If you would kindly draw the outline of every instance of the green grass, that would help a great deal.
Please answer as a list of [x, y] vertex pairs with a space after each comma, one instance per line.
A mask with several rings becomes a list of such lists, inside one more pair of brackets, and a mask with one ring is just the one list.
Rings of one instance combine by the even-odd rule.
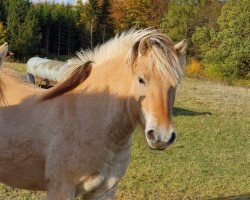
[[[175, 200], [184, 199], [191, 200], [208, 199], [212, 200], [227, 199], [250, 199], [250, 102], [250, 89], [220, 85], [202, 81], [190, 79], [185, 79], [177, 92], [174, 115], [174, 122], [177, 132], [177, 139], [175, 143], [167, 149], [163, 151], [158, 151], [150, 150], [146, 144], [142, 131], [138, 129], [135, 131], [133, 143], [132, 158], [129, 168], [119, 185], [116, 195], [116, 200]], [[0, 199], [15, 199], [19, 200], [30, 199], [45, 199], [44, 193], [37, 193], [14, 189], [0, 184]]]
[[185, 79], [183, 85], [179, 88], [176, 100], [174, 116], [174, 121], [178, 134], [177, 141], [170, 147], [164, 151], [160, 152], [149, 150], [145, 144], [143, 134], [139, 131], [137, 131], [134, 138], [132, 162], [127, 173], [119, 186], [117, 193], [117, 199], [150, 199], [159, 200], [168, 199], [172, 200], [177, 199], [212, 199], [226, 197], [226, 199], [250, 199], [250, 131], [249, 127], [250, 123], [250, 90], [248, 89], [224, 86], [190, 79]]
[[5, 62], [4, 65], [4, 67], [7, 67], [15, 70], [22, 73], [26, 72], [26, 64], [22, 63], [12, 62]]

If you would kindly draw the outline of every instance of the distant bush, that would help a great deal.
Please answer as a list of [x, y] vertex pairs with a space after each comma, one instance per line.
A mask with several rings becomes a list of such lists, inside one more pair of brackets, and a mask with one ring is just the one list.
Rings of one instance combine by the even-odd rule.
[[218, 66], [214, 64], [206, 64], [204, 68], [204, 75], [206, 78], [213, 79], [221, 79], [222, 75], [221, 75], [220, 71], [218, 71], [219, 66]]
[[195, 59], [191, 59], [191, 60], [188, 65], [185, 71], [185, 74], [188, 76], [199, 77], [204, 76], [204, 68], [202, 64], [198, 61]]

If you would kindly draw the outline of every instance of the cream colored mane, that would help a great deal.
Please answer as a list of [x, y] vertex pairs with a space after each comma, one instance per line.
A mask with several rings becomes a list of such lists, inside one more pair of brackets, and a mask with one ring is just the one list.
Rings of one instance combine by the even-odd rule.
[[[82, 65], [88, 61], [92, 61], [94, 66], [96, 64], [100, 64], [107, 60], [112, 59], [120, 55], [127, 55], [127, 63], [133, 65], [136, 61], [139, 56], [138, 50], [141, 41], [148, 39], [151, 41], [152, 46], [150, 53], [151, 58], [151, 62], [148, 66], [149, 68], [156, 67], [158, 71], [162, 74], [164, 78], [168, 79], [173, 86], [176, 86], [180, 81], [182, 77], [182, 70], [173, 44], [170, 38], [156, 30], [148, 29], [144, 29], [142, 30], [132, 30], [118, 34], [112, 39], [100, 46], [98, 46], [92, 51], [88, 50], [86, 51], [82, 50], [77, 53], [77, 57], [70, 60], [68, 62], [73, 64]], [[136, 51], [132, 51], [133, 47], [138, 49], [134, 49]]]
[[161, 74], [164, 79], [168, 80], [173, 87], [176, 87], [182, 78], [182, 72], [180, 60], [178, 57], [178, 50], [176, 50], [170, 38], [156, 30], [148, 29], [144, 29], [142, 30], [131, 30], [117, 35], [112, 39], [100, 46], [96, 47], [93, 51], [87, 50], [78, 52], [75, 58], [68, 60], [68, 65], [72, 66], [65, 72], [63, 80], [41, 98], [43, 100], [47, 100], [69, 91], [75, 88], [85, 80], [89, 75], [92, 68], [99, 63], [99, 65], [108, 60], [114, 59], [120, 56], [127, 56], [124, 65], [130, 67], [134, 67], [137, 59], [143, 56], [149, 57], [149, 63], [146, 65], [151, 69], [155, 68]]

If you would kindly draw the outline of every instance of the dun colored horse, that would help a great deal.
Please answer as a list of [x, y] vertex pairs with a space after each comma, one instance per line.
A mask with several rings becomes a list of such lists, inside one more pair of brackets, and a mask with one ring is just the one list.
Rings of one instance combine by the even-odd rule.
[[[182, 77], [181, 65], [184, 64], [186, 44], [183, 40], [175, 46], [168, 37], [158, 31], [146, 29], [137, 31], [133, 30], [122, 34], [118, 36], [92, 51], [78, 53], [78, 57], [70, 61], [75, 65], [62, 82], [57, 84], [54, 88], [47, 90], [38, 89], [27, 84], [16, 84], [16, 77], [11, 77], [15, 86], [8, 89], [2, 75], [1, 92], [1, 99], [6, 105], [0, 108], [0, 181], [11, 186], [31, 190], [40, 190], [47, 191], [47, 200], [71, 200], [80, 195], [87, 199], [105, 200], [114, 198], [115, 190], [119, 181], [126, 171], [130, 160], [131, 136], [137, 124], [141, 124], [145, 131], [145, 138], [150, 148], [162, 150], [174, 142], [176, 135], [172, 122], [172, 110], [174, 102], [176, 88]], [[26, 92], [20, 97], [15, 97], [21, 101], [12, 103], [13, 99], [7, 97], [9, 93], [19, 93], [20, 87]], [[1, 50], [1, 62], [5, 55], [6, 45]]]

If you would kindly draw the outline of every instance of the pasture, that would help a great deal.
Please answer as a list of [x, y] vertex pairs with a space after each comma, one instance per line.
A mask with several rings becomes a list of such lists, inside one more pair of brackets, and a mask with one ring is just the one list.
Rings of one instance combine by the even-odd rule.
[[[205, 199], [213, 200], [226, 199], [250, 199], [250, 106], [249, 102], [250, 96], [250, 89], [227, 86], [196, 80], [186, 78], [178, 89], [175, 103], [174, 118], [174, 122], [177, 132], [177, 138], [176, 142], [164, 151], [156, 151], [149, 149], [144, 138], [142, 131], [138, 128], [134, 136], [131, 163], [127, 172], [120, 183], [116, 195], [117, 200], [152, 200]], [[0, 184], [0, 200], [11, 199], [21, 200], [28, 199], [45, 199], [44, 193], [38, 192], [30, 192], [23, 190], [17, 190]], [[23, 68], [16, 64], [14, 68], [23, 71]]]

